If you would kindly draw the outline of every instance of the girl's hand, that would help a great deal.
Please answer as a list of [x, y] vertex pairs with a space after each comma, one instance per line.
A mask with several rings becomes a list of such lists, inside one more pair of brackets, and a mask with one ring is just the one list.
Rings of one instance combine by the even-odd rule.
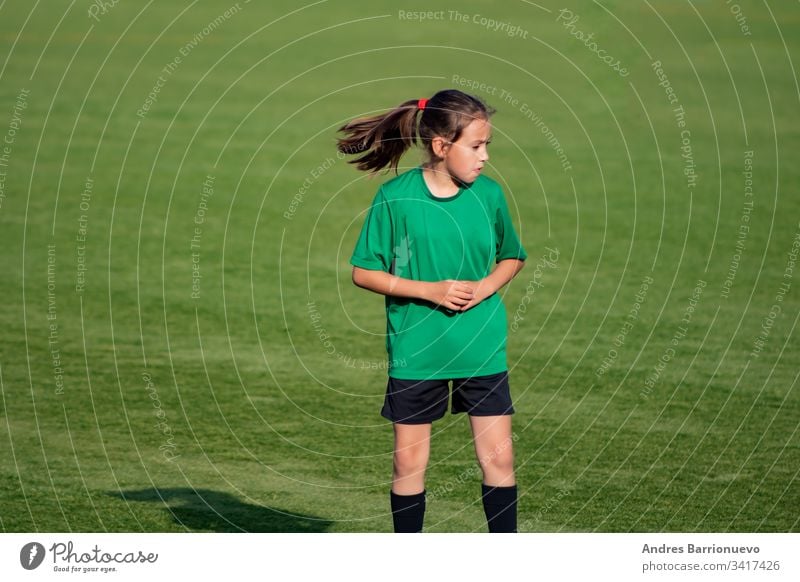
[[461, 311], [472, 301], [474, 296], [472, 287], [467, 282], [448, 279], [449, 280], [428, 283], [425, 299], [437, 305], [456, 311]]
[[461, 283], [465, 283], [473, 289], [473, 296], [467, 304], [460, 308], [461, 311], [465, 311], [475, 306], [493, 294], [496, 290], [492, 288], [490, 283], [486, 278], [479, 281], [464, 281]]

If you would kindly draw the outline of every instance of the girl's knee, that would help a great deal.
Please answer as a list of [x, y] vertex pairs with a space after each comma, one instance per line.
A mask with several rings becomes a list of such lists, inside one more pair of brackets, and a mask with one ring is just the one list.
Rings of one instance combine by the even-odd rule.
[[395, 451], [394, 456], [394, 466], [396, 474], [406, 475], [419, 472], [423, 472], [426, 469], [428, 461], [428, 452], [418, 447], [410, 447], [405, 449]]
[[513, 453], [510, 448], [502, 451], [495, 451], [478, 459], [479, 464], [484, 473], [488, 472], [497, 473], [509, 474], [513, 473]]

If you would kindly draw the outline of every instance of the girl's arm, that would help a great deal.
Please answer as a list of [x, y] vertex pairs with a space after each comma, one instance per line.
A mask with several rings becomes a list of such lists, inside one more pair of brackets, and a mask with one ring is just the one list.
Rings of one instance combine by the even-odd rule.
[[497, 291], [507, 284], [512, 279], [517, 275], [524, 265], [524, 261], [516, 259], [504, 259], [498, 263], [492, 273], [482, 280], [488, 283], [491, 290], [487, 296]]
[[473, 298], [465, 305], [461, 309], [465, 311], [476, 305], [499, 290], [518, 274], [524, 265], [524, 261], [516, 259], [505, 259], [500, 261], [490, 275], [479, 281], [472, 283], [474, 294]]
[[464, 309], [474, 299], [473, 288], [469, 283], [460, 281], [450, 280], [431, 282], [420, 281], [402, 278], [384, 271], [364, 269], [359, 267], [353, 267], [352, 278], [355, 285], [383, 295], [421, 299], [457, 311]]

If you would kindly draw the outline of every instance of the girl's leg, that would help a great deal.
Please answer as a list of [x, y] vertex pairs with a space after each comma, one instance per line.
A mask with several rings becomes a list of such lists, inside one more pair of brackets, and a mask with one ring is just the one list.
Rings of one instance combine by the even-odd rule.
[[390, 501], [393, 517], [394, 531], [398, 533], [413, 533], [422, 531], [425, 508], [425, 500], [424, 477], [429, 457], [431, 424], [407, 424], [393, 423], [395, 436], [392, 487], [390, 494]]
[[408, 424], [394, 423], [394, 447], [392, 491], [399, 495], [405, 495], [418, 494], [424, 490], [424, 478], [429, 458], [430, 446], [431, 423], [423, 424]]
[[513, 443], [511, 431], [511, 415], [504, 415], [500, 416], [469, 416], [474, 442], [476, 454], [483, 473], [483, 483], [489, 486], [510, 486], [515, 485], [515, 478], [513, 464]]
[[476, 454], [483, 473], [482, 498], [489, 531], [493, 533], [517, 532], [517, 490], [513, 465], [513, 440], [511, 430], [511, 414], [500, 416], [470, 416], [470, 422], [473, 434]]

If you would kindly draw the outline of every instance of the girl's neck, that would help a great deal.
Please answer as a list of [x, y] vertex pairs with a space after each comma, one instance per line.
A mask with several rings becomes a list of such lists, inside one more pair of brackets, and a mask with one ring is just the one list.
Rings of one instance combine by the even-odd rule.
[[442, 198], [452, 197], [459, 192], [460, 186], [447, 170], [445, 164], [441, 163], [431, 165], [425, 164], [422, 167], [423, 177], [432, 195]]

